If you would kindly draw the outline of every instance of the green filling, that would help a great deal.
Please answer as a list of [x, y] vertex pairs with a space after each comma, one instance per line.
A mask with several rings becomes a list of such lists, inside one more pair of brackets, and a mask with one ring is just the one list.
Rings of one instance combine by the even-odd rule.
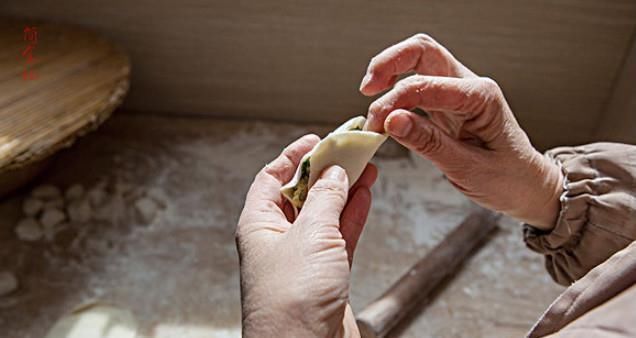
[[293, 192], [292, 197], [292, 201], [294, 205], [299, 209], [303, 204], [306, 199], [308, 191], [308, 184], [310, 173], [309, 166], [310, 168], [310, 162], [308, 157], [302, 164], [301, 169], [301, 176]]
[[[298, 208], [302, 207], [307, 196], [308, 192], [308, 187], [310, 172], [310, 158], [308, 158], [301, 164], [301, 176], [292, 194], [292, 203]], [[349, 131], [363, 131], [362, 126], [356, 126], [349, 129]]]

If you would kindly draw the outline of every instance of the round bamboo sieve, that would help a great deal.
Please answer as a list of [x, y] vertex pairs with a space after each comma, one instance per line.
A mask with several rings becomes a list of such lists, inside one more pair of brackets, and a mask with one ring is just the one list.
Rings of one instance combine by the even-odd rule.
[[28, 20], [6, 19], [0, 19], [0, 119], [0, 197], [30, 180], [42, 170], [48, 157], [60, 149], [71, 145], [77, 138], [99, 126], [121, 102], [129, 87], [130, 62], [123, 50], [106, 40], [79, 27]]

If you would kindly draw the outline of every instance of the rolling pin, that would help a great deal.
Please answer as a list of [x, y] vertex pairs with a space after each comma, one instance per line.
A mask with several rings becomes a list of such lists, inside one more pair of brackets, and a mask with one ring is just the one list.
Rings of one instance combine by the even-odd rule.
[[440, 283], [453, 274], [478, 246], [483, 243], [496, 228], [499, 215], [485, 209], [481, 209], [468, 215], [463, 221], [424, 257], [415, 264], [395, 283], [382, 295], [364, 308], [357, 316], [357, 323], [363, 338], [378, 338], [383, 337], [421, 301], [429, 297]]

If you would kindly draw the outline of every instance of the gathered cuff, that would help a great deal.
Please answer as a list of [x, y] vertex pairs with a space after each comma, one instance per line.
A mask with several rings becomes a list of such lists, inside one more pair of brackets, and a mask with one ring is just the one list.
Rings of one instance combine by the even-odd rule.
[[563, 192], [560, 197], [561, 209], [556, 223], [552, 231], [544, 231], [525, 223], [523, 228], [524, 240], [529, 248], [545, 255], [546, 268], [556, 282], [564, 285], [568, 285], [583, 276], [591, 269], [636, 239], [636, 147], [627, 145], [611, 143], [597, 143], [579, 147], [562, 147], [548, 151], [545, 156], [559, 165], [564, 175]]

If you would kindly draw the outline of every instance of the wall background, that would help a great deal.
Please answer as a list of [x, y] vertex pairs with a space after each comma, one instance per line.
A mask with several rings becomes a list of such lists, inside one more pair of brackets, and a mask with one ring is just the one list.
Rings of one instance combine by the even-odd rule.
[[[620, 0], [458, 1], [408, 0], [397, 2], [370, 0], [277, 1], [151, 0], [126, 1], [43, 0], [39, 1], [5, 0], [0, 3], [0, 15], [32, 17], [79, 24], [97, 30], [124, 46], [132, 55], [133, 73], [131, 92], [124, 105], [130, 110], [174, 114], [199, 114], [239, 118], [258, 118], [337, 123], [351, 115], [364, 113], [370, 101], [358, 94], [357, 89], [369, 59], [383, 48], [418, 32], [427, 32], [444, 44], [465, 64], [481, 75], [492, 77], [500, 83], [523, 127], [540, 147], [580, 143], [598, 138], [611, 139], [615, 137], [634, 140], [634, 117], [617, 137], [612, 124], [624, 126], [622, 118], [630, 119], [636, 112], [606, 113], [614, 95], [636, 27], [636, 0]], [[627, 92], [634, 92], [634, 81], [623, 75]]]

